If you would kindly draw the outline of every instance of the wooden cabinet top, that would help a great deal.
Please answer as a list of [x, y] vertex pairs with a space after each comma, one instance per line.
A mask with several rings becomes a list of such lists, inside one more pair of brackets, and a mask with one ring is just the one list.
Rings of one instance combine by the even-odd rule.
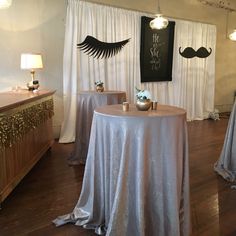
[[26, 90], [22, 90], [18, 91], [0, 92], [0, 112], [4, 112], [5, 111], [19, 106], [27, 103], [35, 101], [44, 97], [50, 96], [54, 94], [55, 92], [56, 91], [44, 90], [39, 90], [38, 92], [34, 92]]

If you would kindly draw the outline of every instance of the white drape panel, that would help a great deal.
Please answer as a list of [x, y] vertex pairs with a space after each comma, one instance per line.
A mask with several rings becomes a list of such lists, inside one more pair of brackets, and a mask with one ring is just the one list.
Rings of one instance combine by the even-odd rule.
[[[214, 90], [215, 68], [215, 57], [216, 27], [211, 25], [178, 20], [173, 20], [176, 22], [175, 31], [173, 63], [172, 78], [172, 82], [164, 82], [140, 83], [140, 47], [141, 25], [141, 16], [148, 14], [101, 5], [80, 1], [78, 5], [78, 28], [75, 22], [76, 18], [76, 13], [72, 10], [66, 12], [74, 19], [69, 22], [67, 15], [67, 23], [66, 28], [73, 29], [73, 33], [69, 30], [71, 37], [67, 35], [66, 29], [65, 55], [71, 55], [70, 60], [64, 60], [64, 105], [65, 117], [61, 134], [60, 142], [74, 142], [76, 101], [76, 91], [94, 89], [94, 82], [98, 80], [103, 80], [106, 90], [123, 90], [127, 92], [128, 102], [135, 103], [135, 86], [143, 89], [147, 89], [152, 93], [152, 98], [163, 104], [175, 105], [183, 108], [187, 110], [187, 118], [190, 120], [207, 118], [209, 113], [214, 110]], [[77, 43], [82, 43], [88, 34], [101, 41], [108, 42], [118, 42], [130, 38], [130, 42], [115, 56], [105, 59], [95, 59], [87, 55], [82, 51], [76, 48]], [[187, 59], [182, 57], [179, 53], [179, 46], [183, 49], [190, 46], [196, 50], [200, 47], [212, 48], [212, 53], [207, 59], [197, 58]], [[72, 9], [76, 1], [68, 1], [68, 9]], [[77, 54], [78, 62], [76, 62], [75, 54]], [[76, 70], [78, 66], [78, 76], [76, 76]], [[77, 41], [76, 43], [75, 37], [77, 31]]]
[[60, 137], [59, 142], [64, 143], [73, 142], [75, 139], [75, 133], [76, 111], [77, 85], [78, 78], [77, 73], [77, 45], [78, 23], [78, 6], [79, 0], [68, 0], [67, 12], [65, 34], [64, 50], [63, 65], [63, 91], [64, 113], [64, 119], [62, 125]]
[[78, 49], [79, 61], [79, 71], [78, 82], [80, 90], [94, 89], [94, 82], [101, 79], [104, 83], [105, 89], [114, 90], [122, 90], [126, 91], [130, 102], [132, 100], [135, 86], [140, 77], [139, 64], [139, 50], [137, 50], [140, 44], [140, 17], [136, 12], [93, 4], [92, 3], [80, 2], [79, 11], [79, 25], [78, 42], [81, 43], [85, 39], [87, 35], [91, 35], [101, 41], [108, 42], [116, 42], [131, 38], [130, 41], [117, 55], [107, 59], [94, 59]]
[[[178, 20], [176, 23], [174, 43], [173, 68], [172, 72], [173, 78], [173, 99], [171, 104], [185, 108], [187, 111], [187, 115], [188, 119], [193, 120], [199, 119], [200, 120], [208, 118], [210, 112], [214, 111], [214, 101], [215, 79], [215, 55], [216, 33], [216, 27], [211, 25]], [[179, 46], [182, 50], [187, 47], [191, 47], [196, 50], [203, 46], [208, 50], [212, 49], [211, 55], [205, 59], [196, 57], [189, 59], [182, 57], [179, 53]]]

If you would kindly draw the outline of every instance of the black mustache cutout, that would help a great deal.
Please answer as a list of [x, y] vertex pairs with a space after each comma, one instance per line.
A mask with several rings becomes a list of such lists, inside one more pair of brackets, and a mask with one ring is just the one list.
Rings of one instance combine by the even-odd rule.
[[196, 51], [191, 47], [186, 47], [183, 51], [182, 53], [181, 51], [181, 47], [179, 47], [179, 51], [180, 55], [184, 57], [185, 58], [192, 58], [194, 57], [205, 58], [209, 56], [211, 54], [212, 50], [213, 49], [209, 48], [209, 53], [205, 47], [201, 47]]
[[129, 41], [131, 39], [127, 39], [119, 42], [111, 43], [104, 42], [100, 41], [93, 37], [88, 35], [82, 43], [78, 44], [77, 43], [77, 48], [79, 48], [89, 55], [89, 56], [93, 56], [95, 58], [99, 59], [100, 57], [103, 58], [103, 57], [106, 58], [111, 57], [118, 53]]

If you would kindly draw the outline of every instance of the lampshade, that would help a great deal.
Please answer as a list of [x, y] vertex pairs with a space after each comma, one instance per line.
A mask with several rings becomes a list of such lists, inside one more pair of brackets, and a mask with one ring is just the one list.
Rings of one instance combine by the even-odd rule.
[[234, 29], [234, 31], [230, 34], [229, 35], [229, 39], [233, 41], [236, 41], [236, 29]]
[[43, 68], [42, 59], [42, 58], [41, 54], [21, 54], [21, 69], [38, 69]]
[[0, 9], [4, 9], [10, 7], [12, 3], [12, 0], [0, 0]]
[[150, 22], [150, 27], [153, 29], [163, 29], [167, 27], [169, 22], [168, 23], [168, 19], [164, 18], [161, 14], [157, 14], [156, 17], [157, 18], [155, 18], [151, 21]]
[[28, 83], [27, 84], [28, 89], [31, 90], [37, 90], [39, 86], [39, 84], [38, 80], [35, 80], [35, 69], [38, 69], [43, 68], [42, 59], [42, 58], [41, 54], [23, 53], [25, 54], [21, 54], [21, 69], [26, 69], [30, 70], [31, 77], [31, 81]]

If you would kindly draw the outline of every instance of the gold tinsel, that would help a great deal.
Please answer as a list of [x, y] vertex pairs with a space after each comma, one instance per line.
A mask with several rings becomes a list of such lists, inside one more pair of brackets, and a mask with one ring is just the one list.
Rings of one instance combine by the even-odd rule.
[[48, 119], [49, 119], [54, 115], [53, 108], [53, 100], [51, 97], [51, 99], [43, 101], [37, 104], [33, 104], [33, 105], [22, 109], [12, 113], [12, 114], [8, 115], [6, 114], [0, 115], [0, 149], [10, 147], [20, 139], [27, 133], [33, 129], [34, 129], [44, 122]]

